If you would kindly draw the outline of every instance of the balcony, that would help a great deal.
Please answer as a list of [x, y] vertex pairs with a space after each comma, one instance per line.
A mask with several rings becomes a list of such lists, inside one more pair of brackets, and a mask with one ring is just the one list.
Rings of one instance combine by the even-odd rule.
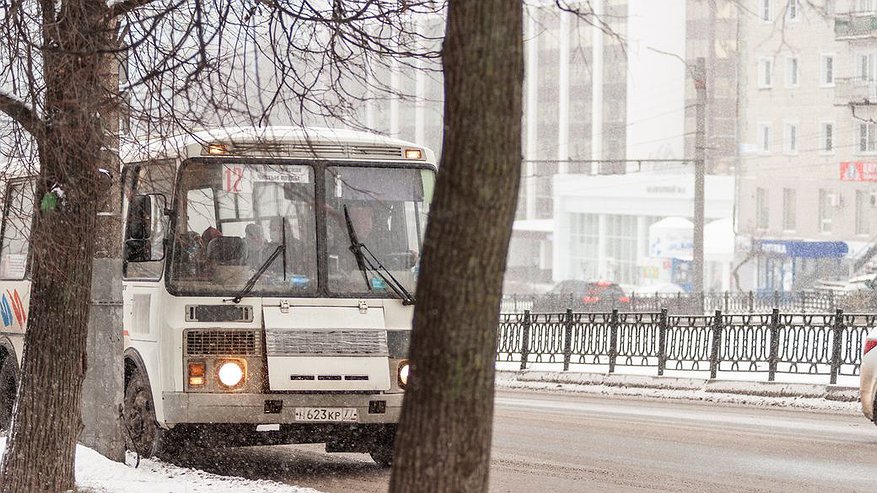
[[865, 79], [860, 77], [853, 77], [851, 78], [835, 79], [835, 105], [839, 106], [856, 105], [873, 105], [877, 104], [877, 81]]
[[835, 18], [835, 36], [836, 40], [852, 40], [873, 37], [877, 37], [877, 13], [869, 12], [855, 12], [846, 14], [838, 14]]

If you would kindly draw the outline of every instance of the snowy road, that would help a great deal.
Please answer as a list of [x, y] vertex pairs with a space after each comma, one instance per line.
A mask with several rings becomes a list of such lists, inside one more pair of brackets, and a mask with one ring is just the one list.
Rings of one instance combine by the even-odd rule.
[[[791, 410], [733, 407], [677, 401], [638, 400], [576, 395], [500, 391], [497, 395], [497, 404], [491, 484], [494, 492], [671, 491], [791, 491], [801, 492], [842, 491], [875, 491], [877, 485], [877, 428], [862, 417]], [[319, 446], [227, 450], [201, 458], [195, 466], [216, 473], [277, 480], [330, 492], [385, 492], [390, 472], [378, 468], [363, 454], [321, 454]]]

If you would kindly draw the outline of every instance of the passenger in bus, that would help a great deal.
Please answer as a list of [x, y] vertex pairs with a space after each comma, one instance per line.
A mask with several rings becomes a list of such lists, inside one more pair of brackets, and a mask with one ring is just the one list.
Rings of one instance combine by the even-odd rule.
[[216, 227], [210, 226], [204, 230], [204, 231], [201, 235], [203, 247], [205, 248], [209, 245], [210, 241], [217, 237], [223, 236], [222, 234]]
[[190, 278], [195, 278], [200, 276], [204, 262], [204, 250], [202, 240], [200, 235], [193, 231], [187, 231], [179, 240], [180, 249], [176, 256], [177, 266], [182, 276]]

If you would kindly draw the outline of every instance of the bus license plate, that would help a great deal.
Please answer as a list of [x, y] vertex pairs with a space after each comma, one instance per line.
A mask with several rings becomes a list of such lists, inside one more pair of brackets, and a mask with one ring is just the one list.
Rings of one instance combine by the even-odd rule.
[[307, 407], [303, 408], [297, 407], [294, 412], [295, 421], [308, 422], [357, 422], [358, 418], [358, 413], [356, 408], [313, 408]]

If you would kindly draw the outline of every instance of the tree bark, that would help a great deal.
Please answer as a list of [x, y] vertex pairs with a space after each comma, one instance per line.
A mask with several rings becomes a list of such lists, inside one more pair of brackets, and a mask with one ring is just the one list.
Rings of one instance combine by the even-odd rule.
[[63, 492], [74, 487], [74, 462], [76, 441], [82, 429], [80, 410], [82, 384], [86, 369], [86, 340], [92, 268], [93, 236], [101, 182], [98, 166], [104, 137], [98, 116], [106, 111], [107, 100], [101, 77], [101, 56], [108, 46], [108, 10], [104, 2], [79, 0], [65, 2], [58, 16], [53, 15], [54, 2], [43, 2], [43, 71], [46, 84], [42, 136], [38, 140], [40, 167], [36, 190], [35, 221], [31, 239], [32, 283], [30, 306], [17, 403], [0, 471], [0, 492]]
[[522, 42], [522, 3], [518, 0], [451, 0], [448, 5], [448, 19], [443, 51], [445, 90], [445, 126], [443, 150], [424, 248], [410, 353], [411, 374], [396, 441], [396, 453], [390, 487], [390, 492], [483, 492], [488, 488], [493, 406], [495, 343], [502, 283], [520, 179], [523, 59]]

